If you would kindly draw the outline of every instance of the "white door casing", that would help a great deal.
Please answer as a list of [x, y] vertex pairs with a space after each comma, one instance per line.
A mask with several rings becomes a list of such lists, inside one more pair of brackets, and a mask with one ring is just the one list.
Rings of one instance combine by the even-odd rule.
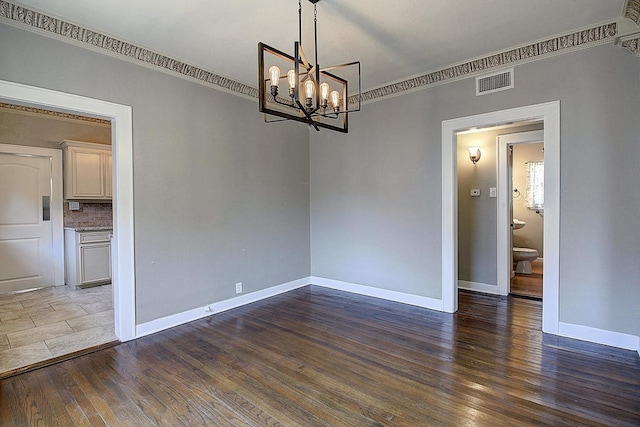
[[120, 341], [127, 341], [136, 338], [135, 323], [135, 276], [134, 251], [133, 179], [133, 146], [132, 107], [62, 92], [0, 80], [0, 100], [6, 102], [106, 119], [112, 120], [113, 180], [114, 237], [112, 246], [115, 331], [116, 335]]
[[0, 144], [0, 294], [56, 285], [63, 285], [64, 251], [62, 213], [62, 167], [60, 150]]
[[454, 312], [458, 309], [457, 212], [456, 133], [474, 127], [481, 127], [521, 121], [543, 121], [544, 127], [545, 155], [545, 223], [544, 232], [545, 270], [543, 280], [543, 310], [542, 329], [544, 333], [559, 334], [559, 240], [560, 208], [560, 100], [545, 103], [442, 121], [442, 290], [443, 312]]

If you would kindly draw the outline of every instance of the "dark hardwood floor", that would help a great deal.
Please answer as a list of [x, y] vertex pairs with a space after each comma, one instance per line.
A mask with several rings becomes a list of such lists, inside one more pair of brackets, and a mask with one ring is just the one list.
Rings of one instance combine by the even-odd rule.
[[538, 262], [532, 262], [532, 273], [528, 275], [520, 274], [517, 273], [511, 280], [510, 293], [514, 295], [542, 299], [543, 295], [543, 262], [536, 261]]
[[634, 352], [541, 334], [541, 302], [460, 292], [460, 311], [453, 315], [317, 287], [311, 286], [90, 354], [3, 380], [0, 384], [0, 426], [44, 425], [139, 426], [152, 425], [279, 426], [485, 425], [490, 426], [521, 425], [640, 425], [640, 357]]

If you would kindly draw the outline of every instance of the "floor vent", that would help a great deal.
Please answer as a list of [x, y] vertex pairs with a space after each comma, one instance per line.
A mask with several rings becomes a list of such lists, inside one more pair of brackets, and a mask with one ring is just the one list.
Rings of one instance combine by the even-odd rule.
[[507, 70], [503, 70], [498, 72], [482, 76], [476, 77], [476, 96], [482, 95], [495, 92], [513, 88], [514, 87], [513, 68]]

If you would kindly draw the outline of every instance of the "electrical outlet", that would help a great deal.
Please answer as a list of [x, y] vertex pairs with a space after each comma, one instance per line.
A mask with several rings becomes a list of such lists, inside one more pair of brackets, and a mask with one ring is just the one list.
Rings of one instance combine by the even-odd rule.
[[239, 282], [235, 284], [236, 288], [236, 294], [239, 294], [243, 292], [242, 283], [243, 282]]

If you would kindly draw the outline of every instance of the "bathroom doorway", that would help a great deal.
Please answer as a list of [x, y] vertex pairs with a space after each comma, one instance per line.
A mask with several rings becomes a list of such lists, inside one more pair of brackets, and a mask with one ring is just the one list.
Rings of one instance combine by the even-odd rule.
[[[544, 123], [545, 161], [545, 181], [547, 185], [545, 191], [544, 246], [545, 268], [543, 285], [545, 298], [542, 302], [542, 332], [558, 335], [560, 325], [558, 312], [559, 302], [559, 258], [560, 178], [560, 101], [553, 101], [545, 103], [519, 107], [442, 121], [442, 307], [443, 311], [452, 313], [458, 310], [458, 227], [457, 148], [456, 137], [459, 132], [474, 128], [527, 121], [538, 121]], [[507, 208], [507, 196], [504, 191], [498, 191], [498, 222], [499, 227], [497, 231], [498, 293], [503, 296], [508, 294], [510, 270], [508, 255], [510, 251], [508, 237], [510, 230]], [[498, 182], [506, 182], [506, 167], [499, 177]]]
[[540, 130], [531, 132], [519, 132], [499, 137], [500, 153], [507, 156], [503, 164], [507, 169], [507, 181], [504, 194], [511, 195], [507, 200], [507, 219], [510, 227], [508, 248], [509, 285], [508, 292], [511, 295], [541, 300], [543, 295], [544, 217], [544, 131]]

